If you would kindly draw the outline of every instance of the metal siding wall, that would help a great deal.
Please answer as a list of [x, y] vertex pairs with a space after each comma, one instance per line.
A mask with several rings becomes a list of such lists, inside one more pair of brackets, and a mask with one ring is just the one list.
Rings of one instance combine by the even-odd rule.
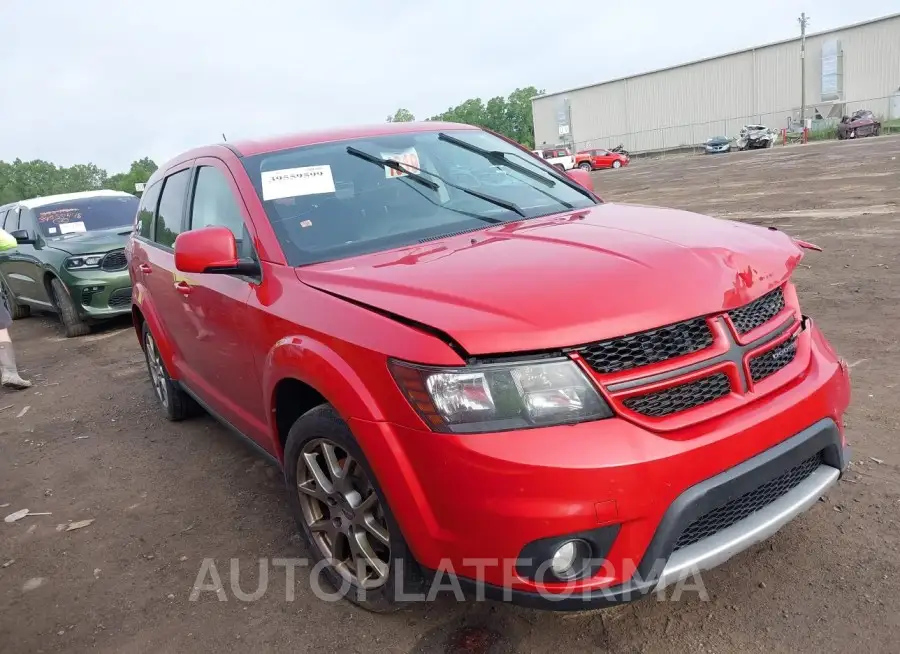
[[[574, 135], [580, 147], [613, 147], [621, 142], [631, 151], [660, 150], [699, 143], [715, 135], [735, 136], [744, 124], [762, 123], [779, 130], [800, 107], [800, 46], [797, 40], [688, 65], [537, 99], [533, 101], [536, 142], [557, 143], [556, 108], [561, 97], [566, 94], [571, 100]], [[900, 17], [807, 38], [807, 67], [806, 98], [808, 107], [825, 106], [821, 101], [821, 45], [831, 39], [840, 39], [843, 50], [843, 86], [848, 112], [864, 106], [878, 113], [888, 114], [888, 97], [900, 87]]]

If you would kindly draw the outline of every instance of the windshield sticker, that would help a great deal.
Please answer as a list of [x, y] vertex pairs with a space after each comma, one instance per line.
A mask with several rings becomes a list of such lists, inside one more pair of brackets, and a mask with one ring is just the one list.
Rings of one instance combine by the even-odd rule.
[[77, 222], [59, 223], [60, 234], [78, 233], [87, 232], [85, 225], [83, 221], [78, 221]]
[[268, 201], [316, 194], [335, 193], [335, 186], [330, 165], [321, 165], [262, 172], [261, 176], [263, 201]]
[[312, 226], [312, 221], [310, 220], [304, 220], [300, 222], [301, 227], [306, 228]]
[[73, 208], [66, 209], [62, 209], [42, 212], [38, 213], [38, 221], [41, 223], [57, 223], [55, 224], [67, 223], [73, 220], [77, 220], [82, 218], [80, 210]]
[[57, 227], [49, 227], [48, 230], [48, 234], [53, 235], [57, 234], [59, 230], [58, 229]]
[[[420, 162], [416, 149], [411, 147], [400, 152], [384, 152], [380, 153], [381, 158], [396, 161], [402, 165], [407, 165], [411, 166], [410, 171], [415, 172], [420, 166]], [[385, 178], [392, 178], [406, 176], [406, 174], [393, 169], [385, 167]]]

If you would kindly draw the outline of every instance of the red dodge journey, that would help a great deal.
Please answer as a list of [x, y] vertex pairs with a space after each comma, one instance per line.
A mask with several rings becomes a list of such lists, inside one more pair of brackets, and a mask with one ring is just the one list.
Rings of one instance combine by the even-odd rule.
[[385, 612], [440, 585], [535, 607], [578, 610], [629, 601], [722, 563], [771, 534], [811, 506], [839, 478], [849, 458], [841, 420], [850, 396], [847, 366], [801, 309], [791, 276], [808, 245], [779, 231], [674, 210], [605, 202], [593, 192], [589, 172], [562, 172], [498, 135], [466, 125], [428, 122], [389, 124], [198, 148], [165, 163], [146, 184], [129, 249], [134, 321], [158, 402], [171, 420], [185, 419], [198, 404], [278, 461], [284, 473], [290, 506], [309, 551], [328, 583], [365, 608]]

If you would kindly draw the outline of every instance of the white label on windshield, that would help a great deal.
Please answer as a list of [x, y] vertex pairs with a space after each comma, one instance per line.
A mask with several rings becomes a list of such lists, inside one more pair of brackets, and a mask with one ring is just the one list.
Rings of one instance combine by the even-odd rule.
[[54, 235], [58, 233], [58, 228], [56, 227], [50, 227], [48, 228], [48, 232], [50, 235]]
[[320, 165], [263, 172], [261, 176], [263, 201], [267, 201], [309, 195], [335, 192], [335, 186], [330, 165]]
[[60, 233], [62, 234], [77, 233], [86, 232], [86, 228], [84, 222], [80, 221], [75, 222], [63, 223], [59, 224]]
[[[381, 159], [387, 159], [396, 161], [401, 164], [407, 164], [411, 166], [410, 170], [415, 173], [420, 166], [419, 158], [415, 148], [412, 147], [400, 152], [384, 152], [380, 153]], [[390, 178], [401, 177], [407, 174], [394, 169], [385, 167], [385, 177]]]

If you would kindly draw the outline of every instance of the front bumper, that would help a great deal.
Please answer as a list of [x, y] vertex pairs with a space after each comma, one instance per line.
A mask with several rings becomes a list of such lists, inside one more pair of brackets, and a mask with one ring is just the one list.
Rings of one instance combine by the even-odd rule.
[[709, 154], [721, 153], [725, 153], [729, 151], [731, 147], [730, 145], [724, 145], [722, 146], [706, 146], [705, 150]]
[[79, 272], [69, 271], [64, 280], [81, 317], [88, 320], [101, 320], [131, 313], [131, 281], [128, 269], [122, 271], [108, 272], [97, 270]]
[[[351, 427], [364, 447], [413, 554], [422, 568], [451, 572], [461, 583], [514, 602], [558, 610], [588, 608], [632, 599], [677, 580], [685, 572], [712, 567], [770, 534], [807, 507], [809, 499], [834, 482], [846, 462], [841, 416], [849, 402], [849, 372], [814, 325], [807, 334], [810, 354], [802, 371], [781, 383], [779, 389], [729, 412], [674, 431], [654, 432], [622, 418], [567, 426], [477, 435], [437, 434], [394, 424], [350, 420]], [[778, 502], [709, 539], [674, 550], [674, 544], [689, 518], [696, 518], [728, 494], [738, 494], [778, 476], [795, 457], [822, 452], [822, 468]], [[618, 529], [597, 574], [568, 585], [541, 584], [519, 574], [516, 564], [526, 545], [538, 540], [594, 531], [605, 526]], [[565, 591], [562, 599], [545, 597]]]

